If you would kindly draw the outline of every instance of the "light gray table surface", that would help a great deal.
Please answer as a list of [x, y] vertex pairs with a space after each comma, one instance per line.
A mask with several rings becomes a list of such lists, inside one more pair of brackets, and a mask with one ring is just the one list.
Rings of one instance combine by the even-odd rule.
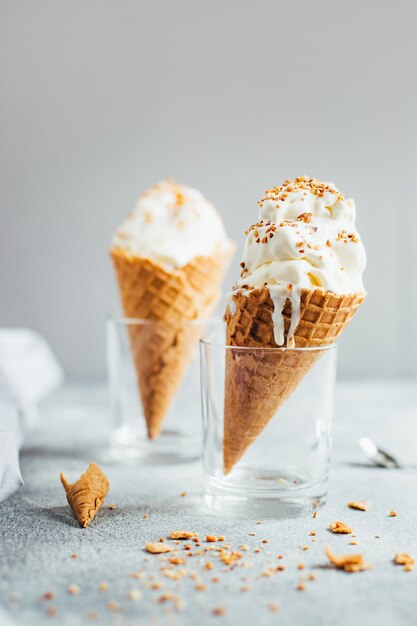
[[[58, 477], [62, 470], [72, 479], [79, 476], [91, 460], [100, 460], [109, 427], [105, 387], [100, 385], [67, 385], [43, 406], [37, 429], [28, 436], [21, 457], [25, 486], [0, 506], [0, 626], [23, 625], [139, 624], [181, 626], [193, 624], [256, 625], [389, 625], [417, 624], [417, 571], [406, 572], [392, 562], [396, 552], [407, 552], [417, 558], [417, 383], [376, 381], [339, 384], [337, 389], [333, 455], [328, 503], [316, 517], [293, 520], [264, 520], [223, 517], [208, 511], [202, 502], [202, 472], [199, 463], [163, 467], [101, 463], [112, 484], [106, 503], [117, 503], [114, 511], [105, 505], [89, 528], [81, 529], [71, 513]], [[244, 554], [245, 567], [239, 566], [228, 572], [216, 556], [193, 556], [182, 568], [195, 571], [207, 588], [197, 592], [196, 581], [187, 576], [174, 581], [161, 574], [161, 558], [144, 553], [145, 544], [179, 529], [224, 536], [234, 549], [246, 543], [250, 550]], [[411, 466], [401, 470], [384, 470], [371, 467], [363, 459], [357, 445], [358, 438], [368, 434]], [[327, 567], [323, 548], [326, 544], [338, 554], [361, 552], [374, 567], [368, 571], [350, 574]], [[339, 519], [354, 527], [358, 546], [349, 545], [350, 535], [334, 535], [327, 530], [328, 523]], [[159, 603], [158, 598], [167, 591], [181, 596], [184, 606], [178, 611], [171, 602]], [[364, 513], [347, 508], [347, 501], [359, 499], [370, 503], [370, 509]], [[286, 569], [269, 577], [262, 575], [269, 567], [283, 563]], [[314, 572], [316, 581], [307, 580], [305, 591], [296, 590], [299, 581]], [[133, 602], [127, 595], [130, 589], [141, 588], [142, 598]], [[80, 589], [79, 595], [68, 594], [68, 586], [74, 582]], [[121, 612], [111, 612], [107, 603], [118, 602]], [[54, 600], [39, 600], [45, 592], [54, 592]], [[130, 572], [143, 571], [141, 580], [129, 578]], [[108, 591], [99, 591], [100, 581], [108, 581]], [[224, 608], [224, 616], [212, 614], [215, 607]], [[281, 607], [276, 613], [267, 606], [272, 602]], [[205, 561], [213, 562], [213, 570], [204, 569]], [[57, 610], [53, 617], [46, 613], [50, 606]], [[164, 584], [160, 589], [152, 589], [154, 581]], [[391, 509], [398, 511], [397, 517], [388, 517]], [[316, 530], [316, 542], [308, 533]], [[301, 571], [296, 567], [302, 562], [306, 568]]]

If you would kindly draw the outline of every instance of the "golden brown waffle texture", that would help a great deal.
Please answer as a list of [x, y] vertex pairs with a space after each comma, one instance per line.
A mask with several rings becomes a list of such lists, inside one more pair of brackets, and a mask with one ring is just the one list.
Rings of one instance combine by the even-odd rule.
[[129, 326], [130, 343], [149, 437], [154, 438], [158, 436], [163, 422], [194, 352], [197, 341], [203, 330], [200, 325], [189, 325], [190, 320], [210, 318], [220, 294], [221, 283], [232, 254], [232, 248], [230, 254], [196, 258], [181, 268], [169, 271], [148, 259], [132, 255], [123, 250], [114, 248], [111, 253], [117, 277], [124, 314], [127, 318], [138, 318], [158, 322], [150, 324], [133, 324]]
[[102, 505], [109, 488], [109, 483], [106, 477], [102, 471], [95, 463], [91, 463], [86, 472], [73, 484], [68, 483], [64, 474], [60, 473], [60, 478], [63, 486], [66, 492], [68, 502], [82, 527], [87, 527], [90, 523]]
[[[237, 292], [233, 297], [236, 309], [233, 315], [228, 308], [226, 315], [228, 345], [246, 349], [227, 351], [224, 417], [224, 473], [228, 474], [250, 445], [259, 435], [282, 404], [292, 393], [305, 375], [319, 358], [321, 352], [289, 350], [248, 350], [247, 348], [277, 348], [272, 317], [274, 307], [268, 288], [252, 289], [247, 295]], [[295, 348], [312, 348], [332, 344], [349, 322], [365, 298], [365, 294], [339, 295], [317, 290], [301, 290], [300, 319], [294, 334]], [[291, 305], [288, 299], [283, 310], [286, 341], [291, 319]]]

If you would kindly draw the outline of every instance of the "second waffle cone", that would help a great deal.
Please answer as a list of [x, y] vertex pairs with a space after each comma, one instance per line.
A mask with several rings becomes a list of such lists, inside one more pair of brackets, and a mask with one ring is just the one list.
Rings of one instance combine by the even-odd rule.
[[210, 318], [219, 296], [222, 279], [230, 259], [228, 255], [197, 257], [183, 267], [170, 271], [148, 259], [136, 256], [118, 248], [112, 248], [111, 253], [116, 272], [125, 317], [152, 321], [149, 325], [142, 323], [129, 325], [129, 337], [149, 438], [157, 438], [163, 422], [191, 359], [202, 327], [187, 323], [192, 320]]

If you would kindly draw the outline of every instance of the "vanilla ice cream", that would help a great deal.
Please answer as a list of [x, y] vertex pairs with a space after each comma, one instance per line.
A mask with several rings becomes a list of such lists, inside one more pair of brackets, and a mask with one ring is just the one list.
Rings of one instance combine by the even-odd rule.
[[139, 196], [135, 207], [124, 223], [116, 231], [112, 244], [113, 248], [120, 248], [134, 255], [150, 259], [171, 271], [185, 265], [195, 257], [229, 253], [233, 245], [227, 236], [220, 215], [212, 204], [207, 201], [199, 191], [175, 182], [170, 179], [165, 179], [151, 187]]
[[266, 191], [264, 196], [258, 203], [260, 210], [260, 220], [248, 230], [241, 267], [241, 277], [230, 295], [229, 304], [233, 312], [233, 295], [238, 291], [247, 292], [254, 288], [268, 287], [274, 306], [274, 336], [278, 347], [284, 344], [284, 325], [282, 310], [287, 299], [291, 300], [292, 317], [286, 345], [293, 346], [293, 334], [299, 321], [300, 299], [302, 289], [329, 291], [337, 295], [365, 293], [362, 276], [366, 263], [365, 250], [355, 226], [356, 211], [354, 201], [343, 196], [332, 183], [327, 183], [303, 176], [291, 181], [287, 180], [280, 186]]

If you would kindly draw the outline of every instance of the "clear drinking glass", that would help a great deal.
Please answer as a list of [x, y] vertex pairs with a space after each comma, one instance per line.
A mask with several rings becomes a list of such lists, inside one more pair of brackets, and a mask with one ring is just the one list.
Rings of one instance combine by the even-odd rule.
[[323, 505], [326, 499], [331, 443], [331, 428], [336, 367], [336, 349], [335, 345], [317, 348], [239, 348], [225, 345], [224, 333], [215, 333], [201, 339], [200, 344], [204, 443], [205, 501], [208, 506], [220, 512], [279, 517], [296, 517], [310, 513]]
[[118, 460], [141, 459], [158, 462], [179, 462], [195, 459], [201, 456], [202, 440], [200, 412], [200, 382], [198, 356], [198, 343], [201, 335], [219, 328], [219, 319], [199, 320], [172, 323], [142, 319], [110, 318], [107, 323], [107, 349], [110, 398], [113, 425], [110, 450], [111, 457]]

